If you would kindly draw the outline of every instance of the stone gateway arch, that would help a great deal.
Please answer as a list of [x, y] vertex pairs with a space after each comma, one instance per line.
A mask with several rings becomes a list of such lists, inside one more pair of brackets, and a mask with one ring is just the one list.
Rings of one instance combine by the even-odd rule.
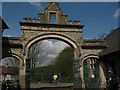
[[[19, 79], [21, 88], [30, 88], [30, 80], [29, 82], [30, 74], [30, 60], [28, 56], [30, 47], [35, 43], [42, 40], [47, 39], [57, 39], [65, 42], [71, 46], [74, 50], [73, 71], [74, 69], [74, 88], [85, 88], [84, 71], [83, 69], [85, 60], [91, 61], [90, 65], [95, 63], [97, 60], [100, 63], [98, 67], [99, 67], [100, 74], [99, 74], [101, 82], [100, 83], [101, 85], [105, 83], [105, 78], [104, 69], [103, 65], [102, 60], [99, 59], [99, 54], [102, 50], [106, 48], [106, 42], [103, 40], [83, 40], [82, 35], [82, 29], [84, 26], [85, 25], [81, 25], [79, 20], [75, 21], [76, 20], [67, 20], [67, 15], [63, 13], [57, 2], [49, 2], [47, 6], [42, 12], [38, 14], [38, 18], [23, 18], [23, 20], [24, 21], [20, 22], [22, 34], [21, 37], [16, 38], [12, 37], [3, 37], [3, 48], [2, 52], [3, 58], [6, 57], [11, 56], [16, 58], [20, 60]], [[51, 20], [51, 16], [54, 16], [54, 21]], [[7, 46], [9, 43], [9, 47]], [[95, 61], [94, 62], [94, 63], [91, 62]]]

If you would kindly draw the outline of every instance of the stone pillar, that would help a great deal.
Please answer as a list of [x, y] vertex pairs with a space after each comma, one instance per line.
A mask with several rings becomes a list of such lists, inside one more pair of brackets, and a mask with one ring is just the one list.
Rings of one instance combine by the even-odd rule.
[[74, 60], [73, 70], [74, 76], [74, 89], [79, 89], [80, 90], [82, 85], [81, 84], [80, 71], [80, 60]]
[[27, 63], [23, 65], [21, 64], [20, 63], [19, 74], [19, 78], [20, 86], [22, 90], [30, 90], [30, 61], [31, 60], [28, 59], [24, 60], [24, 63]]
[[101, 60], [99, 63], [99, 69], [100, 81], [100, 88], [104, 88], [105, 86], [106, 80], [106, 76], [105, 78], [106, 74], [106, 69], [105, 65]]
[[24, 60], [20, 60], [19, 73], [19, 80], [20, 86], [22, 90], [25, 90], [25, 67], [27, 67], [23, 64], [25, 63]]
[[24, 87], [28, 90], [30, 90], [30, 59], [26, 59], [26, 69], [25, 82], [26, 86]]
[[19, 78], [20, 86], [22, 90], [25, 90], [25, 65], [24, 67], [21, 63], [19, 69]]
[[80, 74], [82, 83], [82, 88], [85, 88], [84, 78], [84, 74], [83, 69], [84, 71], [83, 67], [84, 69], [83, 65], [84, 66], [83, 62], [81, 62], [80, 70]]

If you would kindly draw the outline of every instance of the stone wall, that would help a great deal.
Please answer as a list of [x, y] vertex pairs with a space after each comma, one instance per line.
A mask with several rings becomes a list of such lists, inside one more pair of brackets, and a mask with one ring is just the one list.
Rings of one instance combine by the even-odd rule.
[[21, 52], [23, 48], [22, 45], [21, 38], [17, 37], [3, 37], [2, 40], [2, 52], [3, 56], [10, 54], [15, 54], [19, 56], [21, 56]]
[[69, 38], [74, 41], [79, 41], [77, 42], [81, 41], [82, 37], [82, 35], [81, 31], [56, 31], [58, 30], [54, 31], [38, 31], [26, 30], [22, 30], [22, 37], [23, 41], [22, 40], [23, 43], [21, 44], [26, 44], [24, 42], [28, 42], [29, 40], [33, 40], [36, 36], [36, 38], [41, 36], [42, 35], [52, 34], [56, 34], [67, 37], [68, 38]]
[[[67, 43], [73, 47], [74, 49], [74, 88], [81, 88], [84, 83], [83, 84], [81, 80], [82, 78], [83, 70], [82, 72], [83, 67], [81, 67], [81, 62], [84, 57], [88, 55], [99, 55], [100, 52], [105, 48], [106, 48], [106, 44], [104, 40], [82, 40], [82, 29], [84, 26], [85, 25], [80, 25], [80, 21], [71, 20], [67, 21], [67, 17], [60, 8], [58, 3], [54, 2], [50, 2], [47, 7], [43, 10], [43, 12], [38, 14], [38, 17], [36, 21], [36, 18], [30, 19], [32, 18], [25, 18], [24, 17], [23, 22], [20, 22], [22, 33], [21, 38], [4, 38], [3, 42], [4, 48], [3, 46], [3, 51], [10, 52], [9, 54], [12, 53], [14, 53], [21, 57], [23, 63], [21, 63], [20, 68], [20, 84], [22, 88], [29, 88], [29, 82], [28, 84], [30, 74], [29, 76], [30, 63], [29, 65], [30, 60], [28, 57], [29, 47], [30, 49], [31, 45], [40, 40], [47, 39], [58, 39], [63, 41]], [[55, 22], [50, 22], [50, 19], [51, 15], [55, 15]], [[44, 37], [40, 39], [43, 35]], [[50, 36], [51, 35], [53, 36]], [[22, 79], [23, 78], [25, 79]]]

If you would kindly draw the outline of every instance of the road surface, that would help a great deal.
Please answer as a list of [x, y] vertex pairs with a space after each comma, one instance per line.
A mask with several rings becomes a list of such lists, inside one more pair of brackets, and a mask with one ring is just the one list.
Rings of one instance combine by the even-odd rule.
[[53, 83], [40, 83], [38, 84], [31, 84], [31, 88], [35, 90], [37, 89], [40, 90], [73, 90], [73, 83], [57, 83], [59, 84]]

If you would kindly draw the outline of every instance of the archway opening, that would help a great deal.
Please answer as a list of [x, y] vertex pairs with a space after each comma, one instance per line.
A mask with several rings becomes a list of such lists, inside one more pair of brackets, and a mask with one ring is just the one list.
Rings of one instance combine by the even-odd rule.
[[10, 56], [12, 57], [4, 57], [1, 61], [1, 70], [2, 68], [1, 75], [1, 79], [0, 79], [2, 83], [2, 88], [4, 89], [7, 87], [4, 85], [9, 84], [10, 87], [14, 89], [18, 87], [19, 84], [20, 86], [19, 79], [19, 70], [20, 62], [17, 58]]
[[95, 57], [89, 56], [91, 57], [87, 57], [83, 62], [83, 67], [84, 79], [85, 87], [88, 88], [99, 88], [100, 82], [99, 69], [99, 64], [98, 59], [99, 58]]
[[[64, 42], [57, 39], [44, 39], [46, 40], [41, 40], [37, 42], [34, 43], [29, 49], [29, 56], [28, 56], [30, 60], [31, 66], [31, 83], [31, 88], [37, 88], [33, 86], [35, 85], [44, 84], [48, 84], [52, 86], [56, 87], [59, 85], [55, 86], [53, 83], [53, 78], [54, 74], [57, 74], [59, 83], [64, 86], [63, 83], [67, 83], [65, 84], [68, 85], [73, 86], [73, 65], [74, 59], [73, 61], [74, 55], [74, 49], [69, 44]], [[46, 85], [45, 87], [47, 87]], [[39, 86], [38, 88], [40, 88]]]

